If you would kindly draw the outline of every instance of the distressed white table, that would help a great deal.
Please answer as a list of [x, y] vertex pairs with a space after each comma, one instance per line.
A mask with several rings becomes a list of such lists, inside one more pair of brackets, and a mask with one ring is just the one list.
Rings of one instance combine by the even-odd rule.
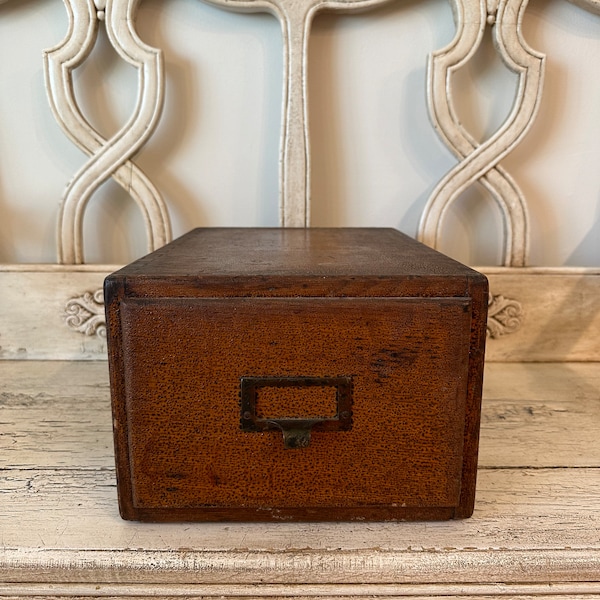
[[[600, 598], [600, 362], [575, 363], [564, 360], [600, 360], [600, 272], [596, 269], [526, 269], [529, 225], [526, 198], [501, 163], [531, 127], [542, 98], [544, 55], [526, 44], [520, 29], [528, 0], [452, 0], [456, 23], [456, 38], [429, 58], [427, 97], [432, 124], [459, 161], [435, 187], [422, 213], [419, 239], [437, 246], [447, 209], [469, 186], [480, 182], [499, 206], [503, 221], [503, 268], [487, 270], [492, 286], [488, 356], [496, 360], [558, 360], [539, 364], [493, 363], [487, 365], [477, 504], [470, 520], [438, 523], [268, 524], [142, 524], [121, 521], [117, 510], [106, 361], [37, 361], [41, 358], [102, 358], [105, 354], [100, 286], [110, 267], [83, 264], [83, 220], [86, 206], [98, 187], [111, 176], [141, 208], [151, 251], [171, 238], [170, 218], [161, 193], [132, 160], [157, 126], [166, 89], [162, 49], [149, 47], [137, 36], [135, 15], [140, 0], [64, 0], [69, 24], [65, 39], [45, 52], [44, 67], [49, 103], [61, 128], [89, 159], [67, 186], [58, 216], [57, 265], [0, 265], [0, 357], [25, 360], [0, 360], [0, 598], [338, 598], [507, 598]], [[306, 80], [307, 51], [311, 20], [319, 10], [359, 9], [381, 4], [380, 0], [208, 0], [235, 10], [271, 10], [281, 21], [284, 59], [280, 177], [281, 225], [294, 226], [310, 224], [310, 152]], [[513, 109], [496, 132], [481, 144], [461, 125], [452, 95], [452, 74], [473, 57], [486, 36], [491, 36], [502, 62], [518, 76]], [[108, 140], [95, 129], [77, 103], [72, 72], [91, 55], [101, 26], [117, 55], [136, 69], [139, 82], [135, 110], [125, 125]], [[575, 0], [590, 11], [600, 12], [600, 0]]]
[[118, 516], [113, 461], [107, 366], [105, 362], [0, 361], [0, 598], [24, 597], [65, 598], [83, 597], [242, 598], [431, 598], [453, 596], [464, 598], [600, 598], [600, 363], [488, 364], [486, 373], [477, 502], [474, 516], [470, 520], [436, 523], [272, 524], [142, 524], [122, 521]]

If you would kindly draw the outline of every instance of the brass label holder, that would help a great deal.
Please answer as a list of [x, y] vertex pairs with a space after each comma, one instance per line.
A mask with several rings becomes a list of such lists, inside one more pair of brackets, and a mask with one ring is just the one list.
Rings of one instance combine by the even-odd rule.
[[[352, 427], [352, 378], [344, 376], [338, 377], [241, 377], [241, 429], [246, 432], [257, 432], [273, 430], [280, 430], [283, 435], [284, 447], [288, 449], [307, 448], [310, 444], [312, 431], [349, 431]], [[334, 387], [336, 391], [335, 398], [336, 408], [334, 417], [317, 417], [310, 415], [299, 417], [271, 418], [267, 416], [258, 416], [257, 411], [257, 397], [261, 388], [291, 388]]]

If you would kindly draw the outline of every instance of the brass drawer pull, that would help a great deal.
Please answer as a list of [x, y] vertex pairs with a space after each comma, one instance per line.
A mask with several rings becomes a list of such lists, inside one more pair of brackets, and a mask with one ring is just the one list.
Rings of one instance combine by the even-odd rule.
[[[241, 430], [248, 432], [254, 432], [280, 429], [283, 435], [285, 449], [304, 448], [310, 445], [312, 431], [346, 431], [352, 428], [352, 377], [241, 377]], [[332, 388], [335, 394], [333, 407], [326, 407], [327, 402], [319, 396], [320, 406], [314, 405], [311, 412], [318, 412], [321, 408], [325, 415], [291, 415], [263, 414], [260, 404], [261, 392], [267, 392], [271, 394], [278, 389], [288, 398], [294, 393], [293, 387], [304, 393], [312, 387], [318, 394], [319, 389]]]

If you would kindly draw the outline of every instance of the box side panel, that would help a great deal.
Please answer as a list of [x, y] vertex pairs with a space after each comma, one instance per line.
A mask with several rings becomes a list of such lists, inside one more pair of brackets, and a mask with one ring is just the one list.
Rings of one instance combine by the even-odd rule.
[[[471, 304], [469, 299], [348, 298], [344, 299], [254, 299], [125, 299], [121, 308], [124, 359], [124, 407], [128, 431], [128, 447], [132, 483], [130, 491], [136, 517], [169, 520], [178, 515], [201, 520], [246, 518], [267, 520], [286, 515], [313, 518], [365, 517], [432, 518], [439, 506], [438, 518], [451, 517], [460, 499], [470, 336]], [[313, 430], [307, 447], [288, 449], [280, 429], [250, 432], [241, 430], [241, 379], [248, 378], [349, 378], [352, 383], [352, 427], [348, 430]], [[328, 394], [311, 397], [305, 388], [295, 401], [286, 389], [281, 412], [276, 410], [276, 390], [272, 390], [260, 410], [284, 413], [293, 418], [331, 417], [335, 409], [327, 408]]]
[[135, 512], [132, 505], [131, 473], [129, 461], [127, 426], [125, 387], [125, 371], [127, 367], [127, 362], [123, 352], [122, 310], [124, 291], [124, 280], [114, 274], [107, 277], [104, 282], [104, 292], [107, 335], [108, 357], [112, 408], [116, 471], [119, 506], [121, 516], [126, 519], [135, 519]]
[[456, 518], [466, 518], [471, 516], [474, 510], [476, 491], [476, 485], [481, 413], [482, 392], [484, 368], [489, 287], [487, 278], [483, 274], [478, 274], [471, 279], [470, 292], [472, 303], [471, 334], [469, 354], [467, 398], [466, 402], [464, 448], [462, 485], [459, 506], [456, 512]]

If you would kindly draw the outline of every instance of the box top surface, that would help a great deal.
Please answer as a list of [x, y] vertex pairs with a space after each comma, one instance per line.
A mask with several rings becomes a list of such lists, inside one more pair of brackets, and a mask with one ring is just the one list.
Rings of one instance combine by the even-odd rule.
[[323, 228], [295, 229], [269, 228], [208, 228], [194, 230], [156, 251], [132, 263], [108, 277], [105, 292], [109, 297], [121, 287], [127, 297], [214, 297], [279, 296], [284, 297], [315, 296], [470, 296], [473, 285], [487, 285], [483, 275], [391, 228]]
[[325, 277], [331, 276], [378, 277], [435, 276], [477, 276], [477, 272], [391, 228], [312, 228], [306, 229], [282, 228], [197, 228], [160, 249], [147, 255], [118, 271], [118, 275], [127, 276], [177, 277], [211, 275], [243, 277], [264, 276], [292, 276]]

